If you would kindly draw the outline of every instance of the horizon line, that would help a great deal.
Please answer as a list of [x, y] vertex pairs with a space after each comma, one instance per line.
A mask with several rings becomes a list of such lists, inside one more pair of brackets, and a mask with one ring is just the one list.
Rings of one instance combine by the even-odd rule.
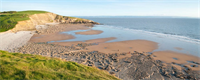
[[[200, 20], [200, 17], [196, 17], [182, 16], [143, 16], [129, 15], [99, 15], [95, 16], [76, 16], [79, 17], [160, 17], [173, 18], [199, 18]], [[75, 15], [74, 17], [76, 17]]]

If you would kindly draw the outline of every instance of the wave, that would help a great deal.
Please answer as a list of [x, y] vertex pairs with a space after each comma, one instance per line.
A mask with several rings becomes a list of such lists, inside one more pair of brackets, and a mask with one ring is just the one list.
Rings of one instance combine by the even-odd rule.
[[116, 26], [118, 27], [109, 25], [103, 25], [110, 28], [111, 28], [123, 30], [126, 30], [134, 32], [139, 33], [149, 34], [159, 36], [166, 37], [178, 40], [192, 43], [199, 44], [200, 44], [200, 40], [198, 39], [194, 39], [189, 37], [178, 35], [166, 33], [153, 32], [142, 30], [133, 29], [121, 27]]

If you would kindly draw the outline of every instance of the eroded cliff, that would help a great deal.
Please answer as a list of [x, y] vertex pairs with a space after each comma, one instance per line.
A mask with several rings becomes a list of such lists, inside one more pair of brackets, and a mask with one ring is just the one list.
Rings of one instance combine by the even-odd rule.
[[47, 23], [59, 23], [74, 24], [87, 24], [85, 23], [90, 24], [100, 24], [91, 20], [84, 19], [72, 17], [63, 16], [52, 13], [42, 13], [40, 14], [36, 14], [29, 16], [30, 20], [20, 21], [19, 21], [13, 29], [11, 29], [12, 32], [23, 31], [29, 30], [33, 30], [37, 29], [34, 27], [37, 25], [43, 25]]

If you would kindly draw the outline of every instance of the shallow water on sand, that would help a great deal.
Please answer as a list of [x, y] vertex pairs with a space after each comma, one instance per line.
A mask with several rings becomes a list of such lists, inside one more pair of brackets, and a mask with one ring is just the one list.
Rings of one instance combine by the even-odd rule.
[[[76, 37], [75, 39], [66, 40], [58, 41], [56, 42], [60, 42], [77, 41], [83, 41], [100, 38], [116, 37], [117, 39], [112, 40], [110, 41], [106, 41], [109, 42], [123, 41], [128, 40], [135, 40], [139, 39], [152, 41], [157, 42], [159, 46], [158, 49], [154, 50], [155, 51], [160, 51], [169, 50], [182, 53], [189, 54], [191, 55], [200, 57], [199, 53], [200, 51], [200, 47], [199, 43], [189, 42], [191, 41], [182, 40], [172, 37], [168, 35], [152, 34], [150, 34], [150, 33], [137, 30], [123, 29], [110, 26], [106, 25], [95, 25], [95, 27], [90, 28], [93, 30], [99, 30], [103, 31], [103, 33], [95, 35], [87, 35], [75, 34], [75, 32], [86, 31], [90, 30], [91, 29], [85, 30], [78, 30], [66, 32], [61, 32], [64, 33], [70, 34]], [[178, 48], [183, 48], [181, 49], [176, 49]]]

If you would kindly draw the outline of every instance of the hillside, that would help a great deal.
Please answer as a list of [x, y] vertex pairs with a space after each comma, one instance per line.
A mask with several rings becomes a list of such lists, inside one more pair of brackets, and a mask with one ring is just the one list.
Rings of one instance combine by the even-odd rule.
[[90, 20], [78, 18], [73, 17], [63, 16], [48, 12], [44, 11], [17, 11], [19, 12], [13, 11], [9, 11], [7, 12], [1, 12], [0, 15], [1, 18], [0, 19], [1, 23], [0, 28], [0, 32], [4, 32], [10, 30], [13, 32], [22, 31], [31, 30], [35, 30], [35, 26], [38, 25], [43, 25], [47, 23], [59, 23], [76, 24], [83, 24], [87, 23], [94, 24], [99, 24], [95, 22]]
[[6, 79], [41, 79], [45, 80], [50, 79], [61, 79], [70, 80], [89, 79], [93, 80], [98, 79], [113, 80], [117, 80], [119, 79], [111, 75], [107, 72], [105, 71], [99, 70], [93, 67], [89, 67], [84, 65], [73, 62], [61, 60], [57, 58], [53, 58], [43, 57], [39, 55], [24, 54], [18, 53], [9, 53], [5, 51], [1, 51], [0, 49], [0, 69], [1, 73], [0, 78], [1, 80]]

